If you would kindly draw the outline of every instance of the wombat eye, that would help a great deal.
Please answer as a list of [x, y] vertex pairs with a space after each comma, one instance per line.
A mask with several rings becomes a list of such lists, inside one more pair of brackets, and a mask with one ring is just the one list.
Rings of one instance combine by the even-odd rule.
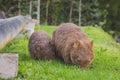
[[89, 61], [84, 61], [83, 64], [87, 64], [88, 62]]
[[42, 46], [38, 45], [36, 45], [35, 48], [37, 51], [42, 50]]
[[78, 57], [77, 62], [81, 62], [81, 61]]

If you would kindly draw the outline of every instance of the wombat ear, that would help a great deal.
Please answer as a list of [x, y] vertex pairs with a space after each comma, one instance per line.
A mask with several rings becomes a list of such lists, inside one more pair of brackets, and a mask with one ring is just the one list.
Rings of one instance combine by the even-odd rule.
[[94, 47], [93, 48], [94, 44], [94, 42], [95, 41], [91, 40], [91, 43], [92, 51]]
[[48, 43], [51, 45], [53, 45], [53, 42], [51, 41]]
[[35, 45], [35, 50], [38, 51], [42, 49], [43, 48], [39, 45]]
[[91, 46], [93, 46], [94, 42], [95, 41], [91, 40]]
[[73, 45], [74, 48], [82, 47], [82, 42], [80, 40], [76, 40]]

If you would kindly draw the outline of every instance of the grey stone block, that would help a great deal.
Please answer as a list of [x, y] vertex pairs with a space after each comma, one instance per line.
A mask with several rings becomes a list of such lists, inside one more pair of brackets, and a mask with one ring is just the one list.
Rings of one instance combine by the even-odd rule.
[[18, 54], [15, 54], [7, 53], [5, 54], [0, 54], [0, 78], [4, 78], [5, 79], [9, 78], [13, 78], [17, 76], [18, 70]]

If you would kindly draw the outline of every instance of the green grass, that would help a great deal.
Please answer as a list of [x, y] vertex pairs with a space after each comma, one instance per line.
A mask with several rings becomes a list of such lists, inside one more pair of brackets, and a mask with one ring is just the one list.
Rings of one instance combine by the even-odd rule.
[[[44, 61], [46, 60], [37, 61], [30, 59], [29, 53], [28, 50], [28, 39], [26, 38], [16, 39], [14, 40], [10, 43], [3, 49], [0, 52], [3, 53], [11, 52], [20, 54], [19, 55], [19, 63], [18, 68], [19, 66], [18, 75], [14, 80], [120, 80], [120, 45], [116, 43], [115, 42], [111, 37], [100, 28], [90, 27], [82, 27], [82, 29], [93, 41], [94, 39], [94, 52], [95, 56], [94, 60], [92, 64], [89, 68], [85, 69], [81, 69], [76, 66], [67, 65], [62, 62], [63, 61], [58, 60]], [[42, 27], [37, 27], [36, 30], [40, 29], [45, 31], [49, 33], [50, 36], [52, 36], [52, 32], [58, 27], [48, 26], [40, 26]], [[12, 80], [14, 79], [9, 79]]]

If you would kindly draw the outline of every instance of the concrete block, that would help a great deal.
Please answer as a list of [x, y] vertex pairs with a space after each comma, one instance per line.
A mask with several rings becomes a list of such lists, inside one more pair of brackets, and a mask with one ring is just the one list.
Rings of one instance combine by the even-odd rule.
[[6, 54], [0, 54], [0, 78], [6, 79], [9, 78], [13, 78], [17, 76], [18, 70], [18, 54], [4, 53]]

